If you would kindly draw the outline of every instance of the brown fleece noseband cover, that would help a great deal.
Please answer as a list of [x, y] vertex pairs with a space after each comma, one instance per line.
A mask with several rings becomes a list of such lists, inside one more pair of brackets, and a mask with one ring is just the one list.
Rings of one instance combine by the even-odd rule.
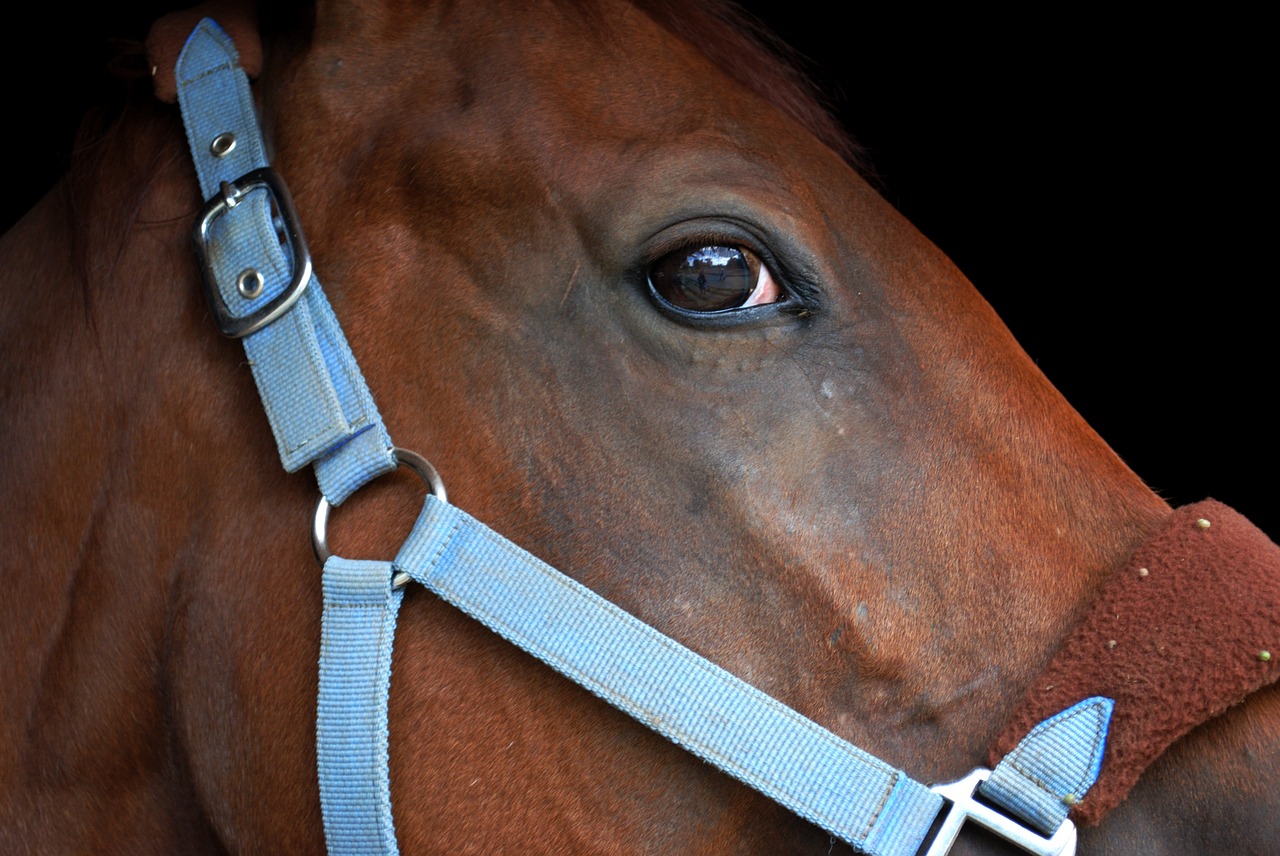
[[1124, 798], [1145, 769], [1178, 738], [1280, 677], [1280, 548], [1240, 514], [1212, 499], [1177, 510], [1104, 585], [1090, 611], [1034, 683], [989, 752], [992, 767], [1038, 723], [1086, 697], [1101, 695], [1116, 701], [1099, 778], [1071, 815], [1081, 825], [1095, 825]]

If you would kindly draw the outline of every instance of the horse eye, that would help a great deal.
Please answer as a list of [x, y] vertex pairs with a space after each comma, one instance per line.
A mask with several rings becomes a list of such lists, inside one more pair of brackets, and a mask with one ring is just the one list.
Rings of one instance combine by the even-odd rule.
[[694, 250], [684, 249], [662, 256], [649, 268], [649, 283], [659, 297], [677, 308], [694, 312], [714, 312], [778, 302], [784, 296], [769, 270], [754, 253], [741, 247], [721, 245], [707, 245]]

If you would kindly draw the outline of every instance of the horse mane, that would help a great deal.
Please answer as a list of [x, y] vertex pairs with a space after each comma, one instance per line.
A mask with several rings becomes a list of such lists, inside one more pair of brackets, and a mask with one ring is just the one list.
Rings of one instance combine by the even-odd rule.
[[[94, 255], [97, 247], [114, 248], [116, 254], [123, 252], [126, 235], [138, 225], [143, 203], [162, 162], [174, 154], [164, 146], [132, 147], [128, 127], [150, 129], [149, 138], [162, 139], [171, 120], [152, 94], [143, 41], [117, 40], [112, 41], [112, 56], [100, 72], [100, 99], [87, 109], [76, 130], [65, 179], [52, 190], [63, 198], [69, 229], [71, 258], [80, 278], [87, 324], [92, 328], [94, 323], [93, 304], [94, 282], [109, 280], [119, 258], [107, 254], [105, 264]], [[101, 177], [106, 169], [125, 173], [126, 180], [105, 188]]]
[[866, 178], [875, 178], [865, 151], [835, 117], [829, 95], [819, 88], [805, 70], [807, 60], [754, 15], [731, 0], [707, 0], [694, 4], [681, 0], [630, 0], [632, 6], [648, 16], [665, 29], [691, 44], [731, 77], [806, 129]]

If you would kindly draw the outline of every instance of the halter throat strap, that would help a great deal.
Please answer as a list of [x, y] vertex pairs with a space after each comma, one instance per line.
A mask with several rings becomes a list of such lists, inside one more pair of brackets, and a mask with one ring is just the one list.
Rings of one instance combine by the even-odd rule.
[[[915, 856], [945, 804], [952, 806], [927, 854], [945, 854], [966, 818], [988, 827], [1030, 852], [1051, 856], [1074, 853], [1075, 830], [1065, 818], [1069, 800], [1082, 796], [1096, 778], [1112, 704], [1107, 698], [1088, 698], [1036, 725], [989, 777], [1010, 782], [987, 797], [1000, 811], [972, 798], [988, 774], [984, 769], [951, 786], [928, 788], [718, 667], [532, 556], [457, 508], [429, 495], [416, 526], [393, 563], [330, 558], [325, 562], [317, 752], [326, 841], [333, 854], [396, 854], [388, 770], [387, 701], [396, 617], [403, 593], [392, 580], [403, 573], [647, 726], [866, 853], [878, 856]], [[283, 182], [250, 178], [269, 168], [246, 77], [239, 67], [234, 45], [213, 21], [204, 19], [190, 36], [177, 63], [178, 96], [202, 192], [209, 199], [197, 240], [211, 303], [225, 331], [240, 332], [286, 471], [314, 464], [322, 494], [336, 505], [373, 477], [396, 466], [390, 438], [317, 279], [298, 270], [309, 261]], [[1024, 776], [1006, 778], [1001, 771], [1014, 765]]]

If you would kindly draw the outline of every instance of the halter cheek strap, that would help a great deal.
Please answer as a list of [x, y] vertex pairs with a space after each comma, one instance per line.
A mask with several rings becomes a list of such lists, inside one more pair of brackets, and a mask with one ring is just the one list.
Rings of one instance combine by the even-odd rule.
[[[1073, 854], [1076, 834], [1065, 812], [1096, 780], [1111, 710], [1108, 698], [1086, 698], [1040, 724], [991, 772], [980, 770], [952, 785], [929, 788], [742, 681], [537, 559], [459, 509], [428, 495], [422, 514], [394, 563], [326, 559], [316, 749], [326, 838], [333, 854], [396, 854], [388, 772], [387, 702], [395, 622], [402, 595], [394, 580], [410, 577], [637, 720], [859, 849], [875, 856], [914, 856], [946, 806], [946, 816], [927, 854], [945, 854], [965, 820], [979, 823], [1034, 854]], [[242, 337], [286, 470], [313, 463], [323, 496], [335, 503], [396, 463], [390, 439], [310, 263], [286, 189], [269, 169], [248, 86], [230, 39], [207, 18], [192, 33], [177, 63], [178, 95], [202, 191], [210, 200], [199, 222], [197, 245], [213, 315], [224, 332]], [[986, 803], [972, 796], [990, 776]]]
[[[310, 258], [286, 190], [269, 168], [248, 85], [231, 40], [209, 19], [202, 20], [188, 40], [177, 62], [178, 97], [201, 190], [209, 200], [195, 242], [211, 307], [223, 333], [241, 338], [286, 471], [292, 472], [312, 463], [323, 495], [336, 505], [373, 477], [395, 469], [391, 441], [347, 342], [315, 275], [298, 275], [310, 271]], [[282, 307], [284, 311], [272, 323], [258, 323]]]

